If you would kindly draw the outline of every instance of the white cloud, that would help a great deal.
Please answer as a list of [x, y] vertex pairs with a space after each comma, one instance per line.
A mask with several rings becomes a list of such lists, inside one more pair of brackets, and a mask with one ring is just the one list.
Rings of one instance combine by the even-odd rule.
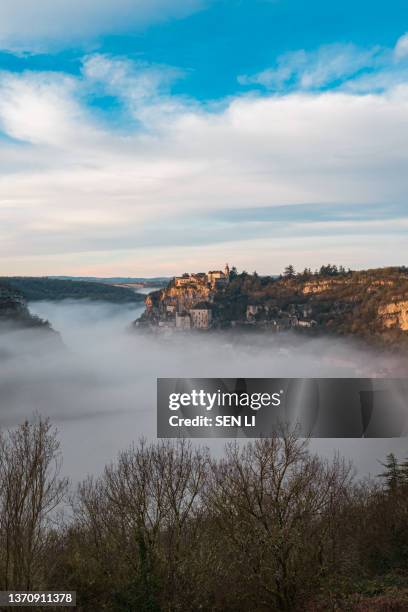
[[181, 18], [201, 8], [205, 0], [1, 0], [0, 5], [0, 48], [16, 51], [42, 51], [50, 47], [65, 47], [63, 45], [89, 43], [106, 33], [128, 32], [156, 22], [173, 18]]
[[[226, 101], [223, 107], [212, 111], [161, 95], [162, 80], [150, 79], [148, 67], [133, 66], [99, 56], [87, 59], [82, 77], [67, 77], [57, 74], [0, 74], [0, 123], [6, 138], [0, 139], [0, 249], [1, 273], [59, 273], [87, 269], [131, 272], [132, 257], [140, 274], [159, 258], [165, 266], [195, 258], [199, 251], [211, 261], [230, 259], [228, 252], [250, 261], [252, 266], [265, 270], [264, 251], [241, 235], [230, 248], [231, 226], [225, 225], [225, 243], [211, 244], [211, 235], [203, 246], [189, 246], [200, 233], [200, 227], [186, 229], [185, 244], [172, 244], [171, 227], [192, 216], [221, 208], [244, 208], [303, 203], [392, 203], [404, 207], [407, 192], [408, 86], [401, 85], [384, 93], [365, 95], [342, 92], [240, 97]], [[142, 127], [124, 134], [96, 120], [85, 101], [90, 89], [96, 85], [120, 92], [128, 113], [136, 112]], [[364, 236], [365, 251], [371, 257], [378, 245], [395, 244], [389, 255], [403, 262], [408, 254], [403, 242], [389, 238], [399, 227], [385, 227], [382, 237], [358, 220], [349, 236], [346, 227], [332, 247], [343, 261], [362, 256], [360, 236]], [[279, 226], [271, 240], [271, 254], [285, 245], [285, 255], [299, 243], [299, 236], [279, 238]], [[301, 249], [312, 266], [312, 251], [318, 259], [321, 239], [304, 234]], [[136, 79], [138, 92], [135, 97], [132, 79]]]
[[253, 84], [261, 85], [269, 89], [279, 90], [288, 87], [305, 90], [316, 89], [354, 78], [364, 69], [379, 69], [388, 61], [389, 52], [378, 47], [367, 49], [362, 49], [352, 44], [333, 44], [320, 47], [314, 51], [308, 52], [302, 50], [286, 53], [278, 57], [275, 67], [267, 69], [252, 76], [244, 75], [239, 77], [239, 81], [244, 85]]
[[133, 62], [124, 58], [117, 58], [102, 54], [94, 54], [85, 58], [82, 71], [90, 89], [99, 89], [104, 93], [111, 95], [119, 99], [126, 105], [127, 109], [133, 117], [144, 124], [157, 123], [159, 116], [164, 120], [169, 116], [174, 117], [177, 111], [182, 111], [183, 105], [176, 98], [169, 95], [169, 86], [176, 80], [184, 76], [182, 71], [172, 67], [160, 65], [148, 65], [142, 62]]
[[[53, 144], [57, 146], [72, 136], [71, 127], [80, 122], [84, 115], [84, 111], [75, 99], [75, 93], [77, 86], [75, 79], [64, 75], [56, 74], [27, 73], [22, 76], [7, 73], [0, 73], [0, 124], [5, 132], [11, 137], [19, 140], [28, 141], [34, 144]], [[78, 134], [79, 139], [84, 135]]]
[[132, 98], [136, 100], [150, 98], [158, 94], [163, 88], [182, 75], [181, 71], [165, 66], [154, 66], [139, 62], [133, 62], [127, 59], [113, 57], [103, 54], [94, 54], [85, 58], [83, 64], [83, 73], [86, 79], [90, 81], [92, 85], [101, 84], [109, 93], [126, 98]]
[[407, 57], [408, 55], [408, 33], [405, 33], [404, 35], [399, 38], [395, 47], [394, 54], [395, 52], [395, 59], [400, 60]]
[[394, 48], [385, 48], [377, 46], [366, 49], [358, 47], [352, 44], [335, 44], [323, 46], [312, 51], [299, 50], [283, 54], [277, 58], [276, 65], [253, 75], [241, 75], [237, 80], [244, 85], [258, 85], [272, 91], [316, 91], [326, 88], [346, 90], [351, 90], [362, 93], [366, 92], [385, 91], [399, 84], [407, 82], [408, 72], [408, 33], [398, 39]]

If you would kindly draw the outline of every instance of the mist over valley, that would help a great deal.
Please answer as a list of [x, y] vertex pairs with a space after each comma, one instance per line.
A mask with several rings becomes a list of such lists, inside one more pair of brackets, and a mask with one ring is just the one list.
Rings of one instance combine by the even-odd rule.
[[[224, 333], [215, 334], [181, 333], [168, 338], [147, 334], [135, 329], [132, 324], [142, 313], [144, 305], [110, 303], [85, 300], [66, 300], [58, 302], [34, 302], [29, 304], [31, 313], [49, 322], [60, 335], [61, 342], [56, 342], [39, 330], [11, 330], [1, 335], [0, 370], [0, 415], [2, 427], [13, 427], [35, 413], [50, 417], [59, 429], [64, 459], [64, 472], [76, 481], [88, 473], [100, 473], [106, 463], [115, 458], [118, 452], [142, 436], [153, 441], [156, 437], [156, 377], [163, 377], [231, 377], [347, 377], [376, 375], [385, 359], [381, 353], [343, 339], [305, 338], [292, 333], [276, 335]], [[378, 462], [389, 450], [405, 452], [405, 439], [347, 440], [312, 440], [312, 448], [330, 457], [336, 449], [352, 459], [361, 473], [378, 473]], [[213, 452], [220, 454], [226, 440], [212, 439], [196, 441], [209, 445]], [[389, 362], [399, 363], [398, 356], [387, 355]]]

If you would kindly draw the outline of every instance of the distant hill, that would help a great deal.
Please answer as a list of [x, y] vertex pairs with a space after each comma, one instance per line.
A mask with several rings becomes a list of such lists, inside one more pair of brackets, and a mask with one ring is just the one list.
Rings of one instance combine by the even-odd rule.
[[151, 277], [153, 278], [145, 277], [82, 277], [60, 276], [48, 276], [49, 279], [92, 282], [115, 285], [127, 285], [125, 284], [135, 285], [139, 284], [148, 287], [159, 287], [166, 286], [171, 279], [167, 277]]
[[19, 291], [27, 301], [41, 301], [45, 300], [54, 301], [59, 301], [67, 299], [85, 299], [97, 301], [104, 301], [114, 303], [136, 303], [143, 302], [144, 296], [127, 287], [120, 287], [106, 283], [90, 281], [84, 281], [43, 277], [0, 277], [0, 283], [5, 284], [12, 289]]

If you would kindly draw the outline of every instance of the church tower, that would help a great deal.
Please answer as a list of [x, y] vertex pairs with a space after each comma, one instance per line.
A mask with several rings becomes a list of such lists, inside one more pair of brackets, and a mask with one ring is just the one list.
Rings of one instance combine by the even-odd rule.
[[230, 270], [227, 262], [224, 269], [224, 274], [227, 279], [229, 279]]

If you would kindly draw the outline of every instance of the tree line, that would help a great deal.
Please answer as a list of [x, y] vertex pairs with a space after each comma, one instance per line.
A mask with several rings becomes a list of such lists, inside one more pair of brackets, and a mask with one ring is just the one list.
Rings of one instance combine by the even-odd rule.
[[104, 301], [114, 303], [127, 303], [142, 302], [145, 297], [141, 294], [137, 293], [130, 288], [101, 282], [49, 278], [47, 277], [1, 277], [0, 282], [13, 289], [18, 291], [24, 296], [27, 301], [55, 301], [79, 299], [84, 299], [98, 301]]
[[207, 449], [181, 439], [148, 443], [144, 440], [124, 451], [97, 477], [88, 476], [75, 488], [61, 475], [62, 459], [57, 432], [49, 421], [39, 418], [0, 435], [0, 590], [77, 590], [79, 610], [146, 611], [245, 611], [407, 610], [408, 595], [405, 585], [408, 566], [408, 485], [405, 462], [400, 464], [393, 455], [387, 458], [382, 476], [373, 480], [356, 480], [352, 466], [336, 455], [330, 462], [312, 453], [306, 440], [299, 439], [294, 432], [283, 431], [278, 435], [241, 444], [227, 444], [222, 458], [214, 458]]
[[295, 267], [291, 264], [285, 267], [283, 274], [283, 277], [287, 278], [291, 278], [298, 277], [305, 279], [311, 278], [314, 276], [320, 276], [324, 277], [329, 276], [345, 276], [353, 274], [350, 268], [347, 269], [341, 265], [339, 266], [328, 263], [330, 264], [320, 266], [320, 269], [316, 269], [312, 272], [311, 268], [306, 268], [301, 272], [296, 272]]

